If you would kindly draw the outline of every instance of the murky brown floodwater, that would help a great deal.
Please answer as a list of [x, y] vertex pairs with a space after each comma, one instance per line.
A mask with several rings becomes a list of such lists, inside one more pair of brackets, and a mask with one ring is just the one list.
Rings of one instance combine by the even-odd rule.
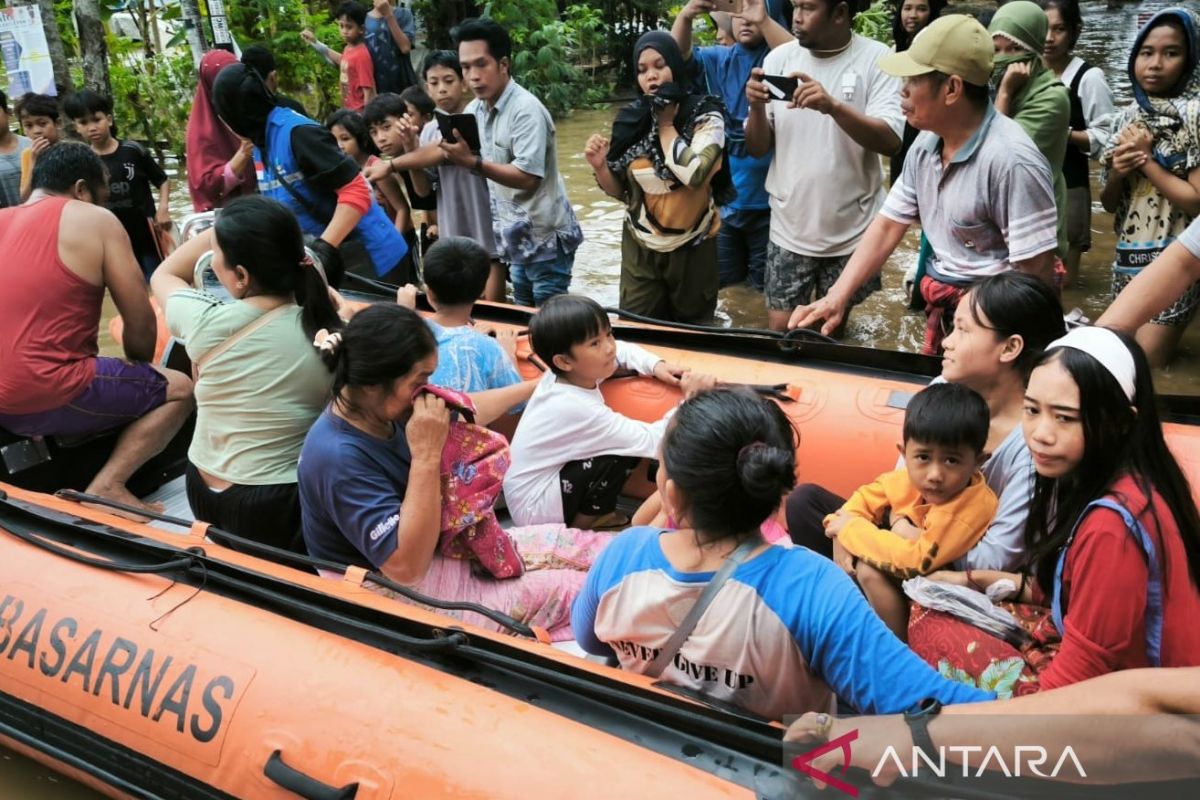
[[[584, 142], [592, 132], [607, 132], [612, 120], [612, 110], [579, 111], [559, 124], [560, 166], [587, 238], [576, 259], [572, 290], [589, 294], [605, 305], [617, 305], [620, 267], [621, 205], [598, 190], [582, 154]], [[850, 343], [913, 351], [918, 349], [923, 329], [922, 314], [905, 312], [901, 284], [902, 274], [917, 258], [917, 236], [909, 236], [891, 259], [884, 275], [884, 289], [856, 310], [846, 338]], [[1168, 5], [1160, 2], [1124, 3], [1116, 10], [1107, 10], [1105, 2], [1084, 2], [1085, 30], [1077, 50], [1087, 61], [1103, 66], [1120, 105], [1131, 99], [1125, 68], [1129, 45], [1135, 33], [1137, 12]], [[1082, 258], [1081, 285], [1066, 291], [1066, 307], [1080, 306], [1094, 320], [1109, 303], [1110, 266], [1115, 244], [1111, 215], [1104, 212], [1097, 201], [1093, 209], [1093, 249]], [[79, 800], [101, 796], [9, 751], [0, 748], [0, 797]], [[1200, 325], [1191, 326], [1174, 365], [1156, 375], [1159, 391], [1200, 395]], [[718, 313], [723, 323], [744, 326], [762, 326], [766, 317], [761, 295], [740, 286], [722, 291]], [[117, 352], [106, 328], [113, 309], [109, 306], [102, 332], [102, 347], [109, 352]], [[175, 191], [177, 217], [190, 212], [185, 191]]]

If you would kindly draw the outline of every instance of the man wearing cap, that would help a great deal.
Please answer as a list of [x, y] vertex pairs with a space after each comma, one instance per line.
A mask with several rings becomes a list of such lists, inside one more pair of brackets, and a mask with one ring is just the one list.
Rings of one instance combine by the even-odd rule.
[[997, 113], [989, 100], [987, 86], [992, 68], [994, 46], [986, 29], [970, 16], [950, 15], [939, 18], [917, 35], [908, 51], [890, 54], [879, 60], [883, 71], [904, 79], [900, 104], [909, 123], [922, 131], [907, 156], [903, 171], [840, 277], [823, 299], [794, 309], [788, 327], [808, 327], [824, 320], [823, 331], [828, 333], [840, 326], [856, 289], [877, 276], [911, 224], [919, 222], [934, 251], [920, 286], [927, 303], [926, 352], [936, 353], [961, 295], [977, 280], [1012, 269], [1033, 274], [1052, 284], [1057, 218], [1052, 179], [1046, 159], [1017, 122]]
[[[753, 69], [745, 90], [750, 109], [745, 124], [745, 149], [752, 158], [774, 152], [765, 180], [771, 212], [765, 274], [765, 293], [771, 328], [785, 329], [792, 307], [822, 296], [837, 279], [884, 200], [884, 177], [880, 156], [898, 151], [903, 124], [899, 101], [899, 81], [879, 69], [879, 58], [888, 52], [884, 45], [853, 33], [850, 25], [864, 0], [793, 0], [792, 32], [796, 39], [771, 50], [760, 68]], [[763, 75], [799, 79], [798, 87], [786, 98]], [[881, 285], [877, 277], [861, 283], [851, 302], [858, 303]]]

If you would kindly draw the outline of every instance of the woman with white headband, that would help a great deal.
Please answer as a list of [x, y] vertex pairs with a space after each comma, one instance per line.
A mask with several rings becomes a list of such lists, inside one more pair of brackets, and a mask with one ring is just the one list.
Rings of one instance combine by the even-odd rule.
[[[1031, 374], [1026, 390], [1023, 429], [1037, 474], [1026, 532], [1029, 557], [1022, 575], [998, 572], [944, 573], [931, 576], [997, 594], [999, 582], [1008, 581], [1020, 605], [1014, 609], [1023, 620], [1040, 619], [1032, 608], [1041, 607], [1040, 624], [1030, 626], [1034, 639], [1018, 651], [997, 639], [963, 649], [961, 638], [941, 654], [942, 640], [911, 643], [925, 659], [983, 678], [983, 671], [1021, 673], [1011, 692], [1017, 694], [1062, 686], [1118, 670], [1152, 666], [1200, 666], [1200, 518], [1186, 478], [1165, 443], [1145, 354], [1130, 336], [1101, 327], [1079, 328], [1050, 344]], [[1006, 658], [997, 643], [1011, 652]]]

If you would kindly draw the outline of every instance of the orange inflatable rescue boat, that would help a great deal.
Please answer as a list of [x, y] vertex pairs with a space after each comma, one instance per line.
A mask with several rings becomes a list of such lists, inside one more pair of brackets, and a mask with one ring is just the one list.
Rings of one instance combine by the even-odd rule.
[[[779, 725], [713, 706], [649, 679], [577, 657], [539, 641], [538, 632], [490, 611], [512, 634], [492, 633], [424, 608], [399, 603], [362, 588], [368, 573], [352, 567], [341, 581], [321, 578], [304, 562], [269, 560], [215, 543], [203, 524], [175, 519], [176, 529], [133, 523], [70, 500], [16, 488], [17, 472], [0, 484], [0, 742], [113, 796], [211, 798], [376, 798], [797, 797], [813, 791], [784, 760]], [[800, 430], [799, 477], [845, 493], [892, 466], [906, 399], [936, 371], [937, 363], [920, 357], [744, 332], [717, 333], [620, 324], [616, 335], [688, 366], [776, 395]], [[630, 416], [654, 420], [679, 398], [673, 389], [636, 377], [605, 382], [608, 402]], [[1169, 439], [1194, 485], [1200, 485], [1200, 416], [1193, 400], [1173, 402]], [[477, 316], [498, 325], [526, 326], [527, 310], [480, 304]], [[651, 490], [643, 469], [625, 489], [635, 499]], [[526, 354], [522, 370], [531, 377], [540, 369]]]

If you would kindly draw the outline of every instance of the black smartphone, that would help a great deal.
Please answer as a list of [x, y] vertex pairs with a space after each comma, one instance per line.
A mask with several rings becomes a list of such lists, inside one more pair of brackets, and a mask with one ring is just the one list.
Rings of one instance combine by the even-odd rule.
[[794, 77], [788, 77], [772, 75], [763, 75], [762, 80], [766, 85], [772, 100], [777, 100], [790, 102], [799, 85], [799, 79]]

